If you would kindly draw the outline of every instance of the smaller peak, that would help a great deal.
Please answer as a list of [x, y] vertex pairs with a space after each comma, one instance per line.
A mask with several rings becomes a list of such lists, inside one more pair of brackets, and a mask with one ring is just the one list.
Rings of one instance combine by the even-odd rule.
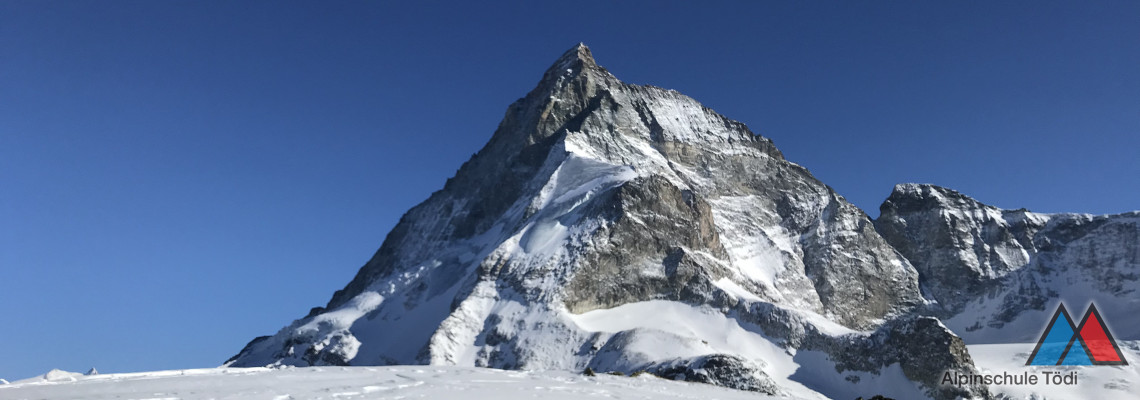
[[955, 190], [931, 184], [910, 183], [896, 184], [891, 194], [880, 208], [891, 206], [914, 210], [921, 209], [944, 208], [967, 209], [990, 207]]
[[91, 369], [87, 371], [84, 375], [88, 376], [99, 375], [99, 373], [96, 368], [92, 367]]
[[893, 192], [896, 194], [915, 196], [929, 195], [933, 194], [938, 195], [954, 197], [968, 197], [955, 190], [932, 184], [922, 183], [903, 183], [895, 185]]
[[919, 194], [932, 191], [941, 192], [950, 190], [936, 185], [924, 183], [901, 183], [895, 185], [893, 192], [901, 194]]

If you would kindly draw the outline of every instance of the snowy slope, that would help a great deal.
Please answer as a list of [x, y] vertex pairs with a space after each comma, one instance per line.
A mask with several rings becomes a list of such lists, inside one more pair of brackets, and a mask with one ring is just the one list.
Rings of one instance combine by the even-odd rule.
[[[669, 301], [651, 301], [628, 304], [610, 309], [593, 311], [570, 317], [582, 328], [596, 333], [607, 342], [611, 335], [620, 334], [621, 349], [608, 354], [604, 347], [589, 365], [600, 370], [638, 371], [649, 368], [659, 360], [684, 360], [715, 354], [734, 354], [760, 364], [759, 368], [781, 388], [782, 394], [806, 398], [844, 398], [865, 394], [881, 394], [901, 399], [926, 397], [921, 388], [905, 377], [897, 364], [872, 372], [850, 371], [844, 374], [821, 374], [822, 371], [837, 371], [836, 364], [827, 353], [786, 348], [764, 335], [758, 326], [726, 316], [714, 309]], [[864, 336], [827, 320], [816, 320], [818, 324], [838, 335]]]
[[1028, 372], [1043, 377], [1045, 371], [1055, 372], [1065, 374], [1075, 371], [1079, 374], [1075, 385], [1047, 385], [1040, 382], [1036, 385], [991, 385], [991, 392], [1004, 394], [1016, 399], [1032, 399], [1036, 400], [1055, 399], [1086, 399], [1093, 400], [1137, 398], [1140, 394], [1140, 369], [1137, 365], [1140, 361], [1140, 341], [1121, 341], [1120, 345], [1125, 357], [1132, 364], [1121, 366], [1026, 366], [1025, 363], [1036, 343], [990, 344], [970, 345], [969, 349], [980, 370], [985, 373], [998, 373], [1007, 372], [1013, 374]]
[[262, 368], [237, 369], [233, 368], [182, 370], [77, 377], [75, 381], [53, 382], [40, 380], [22, 381], [0, 386], [0, 399], [102, 400], [107, 399], [166, 400], [256, 400], [321, 399], [338, 400], [361, 399], [396, 399], [409, 398], [489, 400], [534, 399], [570, 400], [602, 398], [641, 399], [761, 399], [767, 396], [697, 383], [676, 382], [649, 376], [623, 377], [600, 374], [594, 378], [568, 372], [531, 372], [462, 367], [406, 367], [323, 367], [272, 369]]
[[[471, 367], [431, 366], [267, 368], [222, 368], [93, 375], [55, 371], [40, 377], [0, 385], [0, 399], [87, 399], [188, 400], [227, 399], [396, 399], [403, 398], [495, 400], [612, 398], [633, 399], [805, 399], [850, 398], [851, 375], [860, 378], [859, 391], [865, 398], [877, 393], [900, 399], [923, 398], [895, 365], [877, 374], [828, 375], [817, 372], [835, 367], [819, 352], [801, 352], [791, 357], [758, 338], [748, 338], [747, 328], [717, 318], [716, 314], [696, 309], [676, 309], [676, 315], [687, 314], [700, 325], [680, 327], [713, 339], [706, 345], [717, 346], [730, 342], [745, 344], [747, 352], [767, 353], [773, 368], [794, 371], [784, 392], [777, 396], [727, 389], [705, 384], [674, 381], [646, 375], [630, 377], [599, 374], [594, 378], [566, 371], [511, 371]], [[1135, 397], [1140, 391], [1140, 369], [1136, 365], [1084, 367], [1031, 367], [1023, 365], [1033, 343], [970, 345], [969, 349], [981, 373], [1032, 373], [1077, 371], [1080, 379], [1076, 385], [990, 385], [991, 392], [1015, 399], [1084, 399], [1097, 400]], [[644, 321], [680, 305], [663, 303], [622, 306], [637, 313], [595, 311], [578, 317], [584, 325], [600, 331], [619, 330], [626, 326], [642, 326]], [[1125, 341], [1120, 344], [1127, 360], [1140, 360], [1140, 341]], [[649, 352], [682, 347], [670, 342], [645, 347]], [[660, 320], [647, 325], [666, 328], [674, 321]], [[665, 337], [665, 341], [678, 340], [679, 336]]]

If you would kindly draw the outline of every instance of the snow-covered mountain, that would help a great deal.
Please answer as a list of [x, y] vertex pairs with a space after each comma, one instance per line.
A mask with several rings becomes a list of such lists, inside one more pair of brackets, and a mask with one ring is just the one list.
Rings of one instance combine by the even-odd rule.
[[[1042, 310], [1066, 282], [1067, 260], [1084, 262], [1089, 290], [1112, 289], [1116, 295], [1133, 293], [1137, 278], [1137, 214], [1100, 217], [1001, 211], [937, 186], [899, 185], [875, 222], [800, 166], [785, 159], [771, 142], [675, 91], [623, 83], [595, 62], [588, 48], [579, 44], [559, 58], [528, 95], [511, 105], [491, 140], [430, 198], [408, 211], [356, 277], [326, 304], [270, 336], [255, 339], [225, 364], [232, 367], [427, 364], [542, 370], [650, 371], [658, 375], [766, 393], [852, 398], [879, 393], [904, 398], [990, 397], [987, 387], [940, 385], [943, 371], [975, 372], [975, 365], [960, 335], [970, 333], [998, 337], [1007, 323]], [[1026, 336], [1039, 334], [1042, 322], [1025, 317]], [[1107, 257], [1083, 258], [1108, 246], [1118, 251]], [[1084, 239], [1097, 235], [1132, 234], [1131, 238]]]

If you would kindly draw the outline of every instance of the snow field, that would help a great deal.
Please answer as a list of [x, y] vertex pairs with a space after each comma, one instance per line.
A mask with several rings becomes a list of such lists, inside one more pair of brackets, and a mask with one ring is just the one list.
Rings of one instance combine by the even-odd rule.
[[625, 377], [600, 374], [593, 378], [570, 372], [527, 372], [465, 367], [398, 366], [394, 367], [321, 367], [270, 369], [264, 368], [235, 369], [227, 368], [79, 376], [75, 381], [53, 382], [37, 378], [0, 386], [0, 399], [108, 400], [112, 399], [163, 400], [283, 400], [294, 399], [333, 400], [364, 399], [454, 399], [477, 400], [541, 399], [560, 400], [595, 399], [677, 399], [726, 400], [770, 398], [763, 395], [697, 383], [677, 382], [651, 376]]
[[1066, 374], [1076, 370], [1078, 376], [1077, 385], [1046, 385], [1042, 382], [1037, 385], [990, 385], [991, 392], [1005, 394], [1017, 399], [1093, 399], [1097, 400], [1116, 399], [1134, 399], [1140, 397], [1140, 368], [1135, 364], [1140, 363], [1140, 341], [1118, 341], [1126, 359], [1131, 365], [1117, 366], [1026, 366], [1025, 364], [1036, 343], [990, 344], [968, 345], [968, 349], [979, 371], [983, 373], [996, 374], [1007, 372], [1015, 375], [1027, 372], [1043, 378], [1046, 372]]
[[[624, 361], [614, 360], [613, 368], [640, 369], [639, 361], [679, 359], [710, 354], [734, 354], [762, 364], [761, 368], [789, 397], [810, 399], [851, 398], [864, 394], [868, 397], [875, 394], [882, 394], [900, 399], [925, 398], [922, 390], [904, 376], [898, 365], [889, 366], [877, 373], [855, 372], [836, 373], [835, 363], [824, 353], [784, 349], [763, 335], [759, 328], [726, 316], [716, 310], [669, 301], [646, 301], [569, 316], [579, 328], [589, 331], [612, 333], [632, 331], [632, 341], [624, 346], [626, 352]], [[855, 333], [832, 323], [822, 325], [821, 329], [830, 334]]]

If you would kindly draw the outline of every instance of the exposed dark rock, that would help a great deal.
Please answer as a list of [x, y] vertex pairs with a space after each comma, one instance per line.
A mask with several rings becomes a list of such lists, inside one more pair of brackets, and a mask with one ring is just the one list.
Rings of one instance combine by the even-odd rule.
[[773, 395], [779, 394], [779, 390], [775, 383], [756, 365], [736, 356], [720, 354], [714, 354], [671, 364], [660, 365], [649, 369], [653, 374], [664, 378], [717, 385], [742, 390], [758, 392]]
[[970, 386], [964, 387], [941, 385], [941, 379], [945, 371], [957, 371], [964, 374], [976, 373], [976, 369], [963, 341], [934, 317], [906, 317], [890, 321], [868, 337], [848, 336], [846, 340], [832, 343], [829, 352], [837, 362], [838, 373], [848, 370], [875, 372], [880, 371], [883, 367], [898, 363], [907, 378], [922, 385], [933, 399], [979, 398], [989, 398], [989, 391], [983, 386]]

